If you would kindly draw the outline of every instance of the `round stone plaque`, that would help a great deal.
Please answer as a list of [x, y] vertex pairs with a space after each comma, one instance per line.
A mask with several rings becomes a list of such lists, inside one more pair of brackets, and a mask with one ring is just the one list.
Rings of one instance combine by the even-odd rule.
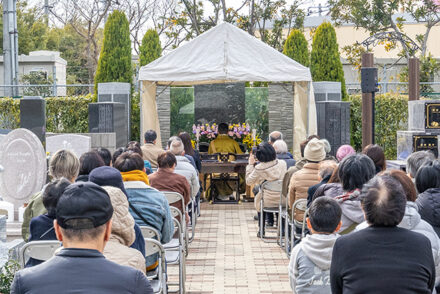
[[0, 164], [4, 169], [0, 176], [0, 195], [4, 200], [14, 204], [14, 208], [17, 209], [25, 203], [35, 193], [41, 190], [46, 181], [47, 171], [46, 155], [43, 147], [37, 136], [27, 129], [16, 129], [6, 135], [0, 143]]

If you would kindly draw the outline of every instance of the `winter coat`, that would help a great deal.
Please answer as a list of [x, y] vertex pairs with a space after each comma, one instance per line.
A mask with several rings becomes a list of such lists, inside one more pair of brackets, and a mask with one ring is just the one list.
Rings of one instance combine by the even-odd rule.
[[[268, 162], [262, 162], [256, 165], [247, 165], [246, 170], [246, 184], [250, 186], [258, 184], [261, 184], [265, 181], [271, 181], [282, 180], [287, 169], [286, 166], [286, 162], [282, 160], [275, 160]], [[270, 191], [264, 192], [264, 207], [278, 207], [280, 200], [280, 193]], [[261, 188], [255, 198], [254, 203], [255, 207], [258, 212], [260, 211], [260, 202], [262, 195]]]
[[432, 226], [439, 237], [440, 237], [440, 188], [431, 188], [418, 195], [416, 202], [421, 218], [427, 222]]
[[[356, 190], [345, 194], [357, 195], [352, 199], [341, 201], [341, 199], [337, 200], [340, 206], [342, 211], [341, 220], [342, 224], [339, 233], [342, 234], [349, 234], [355, 229], [357, 225], [361, 223], [365, 220], [363, 210], [362, 212], [361, 203], [359, 198], [360, 190]], [[337, 195], [333, 198], [338, 197]]]
[[295, 166], [296, 161], [292, 158], [287, 153], [283, 153], [281, 154], [277, 154], [277, 159], [284, 160], [286, 162], [287, 168], [288, 169], [293, 166]]
[[[160, 235], [160, 240], [162, 244], [168, 243], [171, 239], [174, 232], [174, 226], [168, 202], [163, 194], [159, 191], [151, 187], [140, 181], [128, 181], [124, 183], [127, 194], [129, 203], [136, 209], [147, 222], [147, 224], [130, 206], [129, 210], [135, 221], [140, 226], [144, 226], [146, 225], [152, 227], [158, 231]], [[157, 256], [148, 256], [146, 259], [146, 265], [149, 267], [155, 264], [157, 260]]]
[[135, 240], [134, 220], [129, 211], [129, 206], [126, 195], [118, 188], [108, 186], [104, 186], [103, 188], [108, 192], [114, 210], [112, 220], [112, 229], [110, 237], [104, 249], [103, 253], [106, 258], [121, 265], [130, 266], [145, 273], [146, 268], [145, 265], [145, 257], [137, 250], [129, 247]]
[[23, 216], [22, 231], [22, 236], [25, 242], [27, 242], [29, 238], [30, 223], [33, 218], [43, 214], [46, 214], [47, 212], [42, 200], [42, 193], [47, 185], [43, 187], [42, 191], [38, 192], [32, 196], [29, 200], [28, 204], [25, 209]]
[[[309, 188], [314, 185], [320, 182], [318, 173], [319, 171], [319, 163], [315, 163], [309, 162], [304, 165], [302, 169], [293, 174], [290, 180], [289, 191], [289, 208], [292, 208], [294, 202], [300, 199], [307, 199], [307, 193]], [[295, 219], [299, 221], [303, 221], [303, 212], [298, 211], [298, 213], [295, 212]]]
[[309, 207], [313, 200], [314, 200], [313, 197], [318, 189], [319, 188], [324, 185], [327, 184], [331, 176], [332, 175], [328, 175], [322, 179], [319, 183], [312, 186], [308, 189], [307, 196], [307, 206]]
[[[53, 225], [53, 220], [54, 222], [55, 217], [47, 214], [43, 214], [36, 217], [32, 218], [29, 228], [30, 228], [29, 242], [34, 241], [53, 240], [57, 240], [57, 239]], [[42, 260], [34, 259], [35, 258], [30, 258], [24, 267], [31, 267], [39, 264], [45, 261]]]
[[199, 180], [196, 169], [195, 168], [187, 158], [183, 156], [176, 156], [177, 164], [175, 168], [175, 173], [184, 176], [187, 180], [189, 184], [190, 184], [192, 197], [195, 197], [199, 191], [200, 185]]
[[76, 178], [75, 182], [88, 182], [89, 180], [89, 176], [88, 174], [86, 175], [80, 175]]
[[312, 201], [317, 198], [322, 196], [326, 196], [334, 198], [337, 196], [344, 194], [344, 191], [341, 184], [339, 183], [328, 183], [321, 186], [317, 189], [312, 197]]
[[[405, 214], [401, 222], [398, 227], [404, 228], [421, 234], [425, 236], [430, 240], [432, 249], [433, 257], [436, 268], [436, 280], [439, 281], [440, 275], [440, 240], [433, 228], [430, 224], [423, 220], [422, 220], [417, 208], [417, 205], [413, 202], [408, 201], [406, 205]], [[368, 223], [365, 221], [356, 227], [356, 231], [358, 231], [367, 227], [368, 227]]]
[[157, 162], [158, 156], [165, 152], [162, 148], [152, 143], [145, 143], [141, 148], [143, 156], [143, 159], [149, 161], [151, 165], [152, 168], [157, 168]]
[[333, 247], [339, 235], [337, 234], [311, 234], [313, 235], [308, 235], [297, 245], [293, 248], [288, 269], [291, 286], [293, 293], [300, 294], [322, 294], [330, 293], [330, 268], [331, 264]]

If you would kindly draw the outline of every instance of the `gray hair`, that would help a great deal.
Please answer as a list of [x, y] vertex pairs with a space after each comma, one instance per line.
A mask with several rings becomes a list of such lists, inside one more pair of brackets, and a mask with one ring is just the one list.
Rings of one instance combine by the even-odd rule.
[[283, 140], [283, 134], [281, 132], [277, 131], [274, 131], [269, 134], [269, 142], [273, 144], [274, 143], [278, 140]]
[[336, 168], [337, 168], [337, 163], [333, 160], [325, 160], [321, 162], [319, 166], [319, 170], [318, 172], [319, 176], [323, 179], [328, 176], [331, 176]]
[[63, 177], [68, 178], [66, 179], [71, 180], [77, 177], [80, 169], [80, 164], [79, 160], [74, 153], [68, 150], [62, 149], [56, 152], [50, 159], [49, 164], [49, 174], [55, 179], [59, 179]]
[[288, 147], [286, 143], [286, 142], [281, 139], [278, 140], [277, 140], [273, 143], [273, 147], [275, 150], [277, 154], [284, 154], [288, 152]]
[[170, 149], [169, 147], [170, 152], [177, 156], [182, 155], [184, 151], [184, 146], [181, 140], [173, 140], [170, 145]]
[[330, 153], [331, 149], [331, 146], [328, 140], [326, 139], [321, 139], [322, 143], [323, 141], [324, 147], [326, 154]]
[[434, 154], [430, 151], [418, 151], [411, 154], [410, 155], [407, 159], [406, 168], [406, 172], [414, 179], [416, 175], [418, 170], [424, 165], [435, 160], [435, 158]]
[[177, 136], [173, 136], [169, 138], [167, 143], [168, 149], [170, 149], [171, 143], [176, 140], [180, 140], [181, 142], [181, 139]]

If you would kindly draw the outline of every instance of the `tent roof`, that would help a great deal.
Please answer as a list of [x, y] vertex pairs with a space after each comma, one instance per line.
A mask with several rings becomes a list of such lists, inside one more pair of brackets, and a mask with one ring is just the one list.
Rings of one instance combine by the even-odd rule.
[[187, 43], [145, 66], [141, 67], [139, 74], [139, 80], [157, 82], [161, 84], [196, 84], [243, 81], [266, 81], [279, 82], [302, 81], [311, 81], [311, 76], [309, 68], [305, 67], [269, 46], [263, 42], [231, 24], [225, 22], [213, 28]]

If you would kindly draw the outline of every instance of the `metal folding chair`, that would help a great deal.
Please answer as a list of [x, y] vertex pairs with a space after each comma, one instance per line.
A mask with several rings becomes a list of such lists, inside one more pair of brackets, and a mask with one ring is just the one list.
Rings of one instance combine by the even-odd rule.
[[283, 221], [284, 223], [284, 232], [285, 236], [288, 235], [288, 229], [286, 221], [288, 217], [287, 214], [287, 197], [281, 193], [280, 194], [279, 208], [278, 225], [278, 236], [279, 234], [278, 244], [281, 248], [286, 247], [286, 242], [285, 238], [283, 243], [282, 227]]
[[150, 256], [155, 254], [159, 254], [159, 263], [157, 271], [157, 275], [158, 279], [153, 279], [149, 281], [153, 289], [153, 293], [160, 293], [167, 294], [166, 269], [165, 250], [161, 243], [157, 240], [150, 238], [144, 238], [145, 242], [145, 257]]
[[[260, 220], [259, 218], [260, 226], [260, 238], [265, 242], [278, 242], [280, 228], [277, 228], [277, 236], [275, 241], [273, 237], [269, 238], [270, 237], [265, 237], [264, 230], [265, 232], [265, 224], [263, 216], [265, 212], [272, 213], [279, 213], [279, 207], [264, 207], [264, 197], [268, 190], [269, 191], [279, 193], [281, 194], [282, 186], [282, 180], [277, 180], [275, 181], [267, 181], [262, 184], [260, 188], [262, 195], [260, 201]], [[280, 221], [278, 221], [278, 227], [280, 227]], [[280, 216], [277, 217], [280, 219]]]
[[21, 267], [24, 268], [27, 261], [32, 258], [45, 261], [49, 259], [55, 255], [56, 250], [62, 246], [60, 241], [56, 240], [51, 240], [49, 241], [34, 241], [24, 244], [20, 251], [20, 256], [19, 258]]
[[[189, 240], [189, 236], [186, 224], [185, 215], [186, 217], [187, 208], [184, 203], [184, 199], [182, 195], [180, 193], [168, 191], [162, 191], [168, 201], [168, 202], [170, 206], [175, 203], [181, 202], [181, 207], [183, 208], [183, 212], [181, 212], [182, 216], [180, 220], [181, 228], [182, 228], [182, 232], [184, 235], [185, 244], [185, 248], [188, 249]], [[186, 249], [186, 254], [188, 253]]]
[[[287, 256], [290, 256], [289, 247], [292, 248], [294, 244], [295, 240], [301, 240], [305, 235], [306, 224], [307, 208], [307, 199], [297, 199], [293, 204], [291, 208], [290, 213], [291, 214], [287, 213], [286, 226], [286, 232], [290, 225], [290, 243], [288, 240], [287, 233], [285, 238], [286, 244], [286, 252]], [[301, 212], [303, 213], [302, 221], [300, 221], [295, 218], [296, 214]], [[297, 233], [297, 229], [301, 230], [301, 233]]]

